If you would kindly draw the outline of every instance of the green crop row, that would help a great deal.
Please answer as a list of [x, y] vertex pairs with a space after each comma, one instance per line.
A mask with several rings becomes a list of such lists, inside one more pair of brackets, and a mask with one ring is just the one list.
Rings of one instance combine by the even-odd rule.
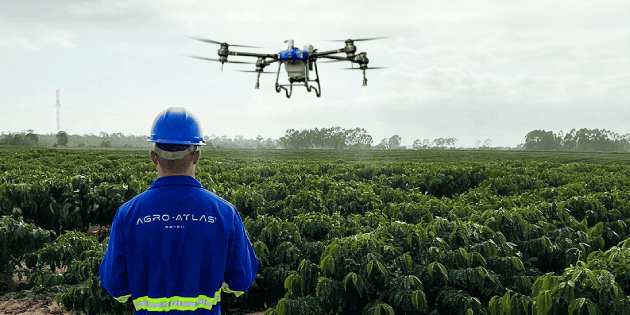
[[[270, 307], [267, 314], [462, 314], [578, 314], [587, 313], [622, 314], [629, 306], [628, 240], [630, 233], [630, 166], [571, 163], [567, 164], [527, 161], [434, 163], [370, 161], [268, 159], [264, 158], [233, 159], [202, 155], [196, 177], [205, 187], [234, 204], [239, 211], [261, 264], [254, 287], [237, 303], [265, 300]], [[0, 152], [0, 213], [16, 219], [21, 215], [32, 232], [36, 227], [53, 231], [51, 238], [23, 252], [7, 249], [14, 259], [24, 259], [32, 270], [29, 276], [30, 286], [72, 285], [71, 289], [58, 294], [58, 299], [67, 309], [90, 313], [124, 310], [99, 287], [97, 268], [106, 245], [72, 230], [85, 231], [91, 225], [109, 225], [118, 206], [149, 187], [157, 175], [146, 154], [34, 151]], [[69, 268], [64, 275], [55, 274], [53, 266]]]

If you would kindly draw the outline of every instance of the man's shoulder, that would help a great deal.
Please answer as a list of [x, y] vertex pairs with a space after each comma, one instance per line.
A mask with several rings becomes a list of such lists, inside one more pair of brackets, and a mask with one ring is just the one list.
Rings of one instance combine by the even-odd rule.
[[[231, 203], [219, 196], [215, 193], [206, 189], [203, 187], [190, 187], [190, 193], [193, 197], [192, 199], [198, 202], [206, 203], [210, 203], [214, 204], [219, 207], [223, 207], [235, 209], [235, 207]], [[139, 203], [152, 202], [165, 197], [164, 191], [160, 191], [155, 189], [149, 189], [137, 195], [125, 203], [122, 207], [131, 207], [134, 203], [141, 202]]]
[[205, 189], [202, 190], [214, 200], [218, 200], [216, 201], [229, 206], [233, 207], [233, 205], [229, 202], [224, 199], [213, 192]]

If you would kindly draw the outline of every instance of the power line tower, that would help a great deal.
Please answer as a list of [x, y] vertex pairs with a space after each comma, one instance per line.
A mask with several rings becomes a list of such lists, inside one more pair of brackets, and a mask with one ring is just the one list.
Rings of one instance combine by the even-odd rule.
[[57, 111], [56, 109], [57, 115], [57, 133], [61, 132], [60, 131], [60, 109], [61, 105], [60, 104], [59, 94], [59, 90], [56, 90], [56, 105]]

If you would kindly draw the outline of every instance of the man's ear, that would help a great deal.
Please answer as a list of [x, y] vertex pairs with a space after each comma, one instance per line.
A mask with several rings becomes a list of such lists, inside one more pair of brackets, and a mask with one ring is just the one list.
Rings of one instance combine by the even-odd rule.
[[197, 165], [198, 162], [200, 157], [200, 151], [198, 150], [194, 152], [192, 156], [192, 163], [193, 165]]
[[150, 151], [150, 159], [153, 165], [158, 166], [157, 157], [156, 153], [152, 151]]

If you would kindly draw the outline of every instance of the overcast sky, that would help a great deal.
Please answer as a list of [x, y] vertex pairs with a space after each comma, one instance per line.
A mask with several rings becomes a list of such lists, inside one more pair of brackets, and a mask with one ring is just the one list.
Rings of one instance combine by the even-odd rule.
[[[126, 1], [0, 0], [0, 131], [11, 132], [34, 129], [36, 133], [56, 133], [55, 90], [61, 90], [61, 129], [73, 135], [100, 132], [148, 135], [154, 117], [168, 106], [185, 106], [201, 118], [205, 135], [280, 138], [286, 130], [329, 127], [365, 128], [377, 145], [381, 139], [399, 134], [405, 146], [417, 140], [456, 137], [458, 146], [471, 146], [490, 138], [493, 146], [517, 146], [528, 132], [535, 129], [569, 132], [572, 128], [605, 128], [621, 134], [630, 133], [630, 1], [563, 0], [559, 1], [454, 1], [382, 0], [204, 1], [130, 0]], [[323, 94], [318, 98], [303, 87], [295, 88], [290, 99], [274, 91], [275, 75], [262, 75], [259, 90], [255, 90], [256, 74], [237, 72], [233, 70], [254, 70], [254, 65], [232, 64], [204, 61], [182, 55], [198, 55], [216, 59], [219, 46], [186, 38], [196, 36], [229, 43], [265, 47], [260, 49], [230, 48], [235, 51], [278, 53], [286, 39], [294, 39], [297, 47], [310, 43], [321, 51], [343, 48], [344, 44], [321, 40], [391, 36], [385, 39], [355, 43], [359, 52], [366, 51], [372, 67], [389, 67], [367, 72], [368, 86], [363, 88], [361, 71], [340, 70], [351, 63], [318, 64]], [[230, 56], [229, 60], [256, 61], [252, 58]], [[287, 77], [283, 69], [279, 80], [286, 83]], [[265, 70], [277, 71], [276, 63]]]

